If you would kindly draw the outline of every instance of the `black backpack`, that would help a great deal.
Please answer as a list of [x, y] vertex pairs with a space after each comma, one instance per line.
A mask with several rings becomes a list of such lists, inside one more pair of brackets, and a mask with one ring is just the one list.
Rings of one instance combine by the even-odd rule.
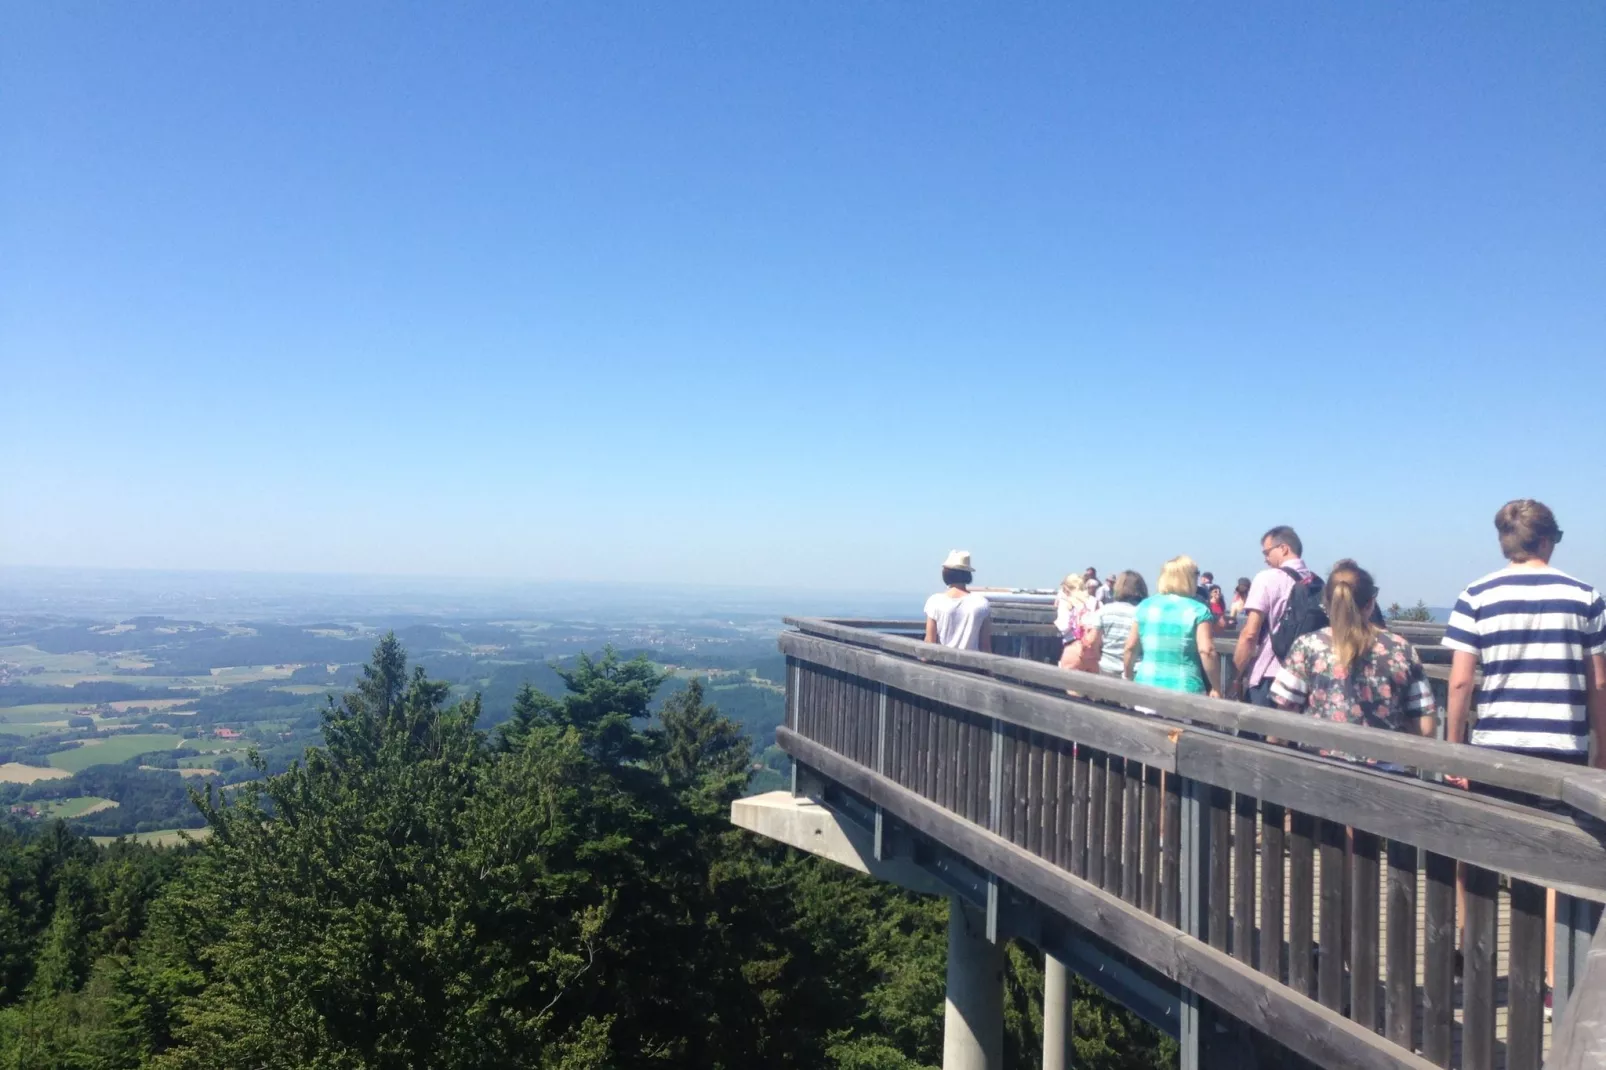
[[1323, 581], [1313, 573], [1303, 574], [1292, 568], [1286, 567], [1280, 569], [1294, 579], [1294, 586], [1289, 596], [1285, 611], [1270, 634], [1273, 652], [1279, 661], [1286, 658], [1299, 637], [1319, 630], [1329, 624], [1328, 616], [1322, 604]]

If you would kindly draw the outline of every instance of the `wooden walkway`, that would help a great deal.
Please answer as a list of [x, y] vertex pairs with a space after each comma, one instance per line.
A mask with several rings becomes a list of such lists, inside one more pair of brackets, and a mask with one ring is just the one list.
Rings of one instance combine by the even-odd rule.
[[[1606, 1070], [1606, 932], [1594, 936], [1591, 905], [1606, 899], [1606, 775], [1521, 756], [1505, 755], [1084, 674], [1073, 675], [1034, 660], [1036, 633], [1018, 636], [1021, 658], [954, 650], [839, 622], [797, 619], [779, 643], [788, 660], [788, 716], [776, 739], [826, 798], [841, 797], [895, 821], [900, 835], [933, 843], [1203, 998], [1220, 1011], [1321, 1065], [1419, 1070], [1424, 1062], [1473, 1070], [1540, 1070], [1542, 1052], [1569, 1070]], [[1542, 1014], [1545, 887], [1566, 891], [1568, 942], [1554, 978], [1569, 1008], [1554, 1031]], [[1544, 807], [1519, 805], [1435, 784], [1438, 777], [1464, 778], [1534, 796]], [[1419, 771], [1421, 779], [1321, 757], [1330, 750]], [[1456, 915], [1465, 913], [1465, 978], [1456, 975]], [[1464, 907], [1456, 902], [1457, 866], [1468, 874]]]

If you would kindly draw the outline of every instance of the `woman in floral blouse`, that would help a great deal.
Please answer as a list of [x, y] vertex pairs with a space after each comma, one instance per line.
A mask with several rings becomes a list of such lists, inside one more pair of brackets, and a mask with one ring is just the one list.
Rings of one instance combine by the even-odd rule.
[[1331, 625], [1297, 639], [1272, 685], [1272, 701], [1285, 710], [1308, 713], [1328, 720], [1432, 736], [1438, 715], [1437, 705], [1417, 653], [1406, 640], [1372, 622], [1377, 594], [1374, 578], [1351, 559], [1335, 564], [1322, 595]]

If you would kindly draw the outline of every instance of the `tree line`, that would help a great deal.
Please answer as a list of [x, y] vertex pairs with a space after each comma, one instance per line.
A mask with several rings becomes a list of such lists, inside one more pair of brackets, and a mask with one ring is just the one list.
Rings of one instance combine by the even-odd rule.
[[[199, 848], [97, 847], [56, 822], [36, 831], [0, 830], [0, 1067], [187, 1070], [528, 1067], [555, 1070], [697, 1066], [915, 1070], [940, 1063], [946, 903], [911, 895], [732, 828], [727, 808], [747, 786], [751, 744], [694, 681], [647, 715], [665, 678], [644, 659], [585, 655], [564, 671], [561, 697], [524, 687], [495, 731], [483, 731], [480, 697], [449, 702], [449, 686], [410, 666], [393, 635], [381, 641], [353, 690], [322, 712], [322, 743], [285, 771], [244, 785], [227, 800], [208, 791], [194, 796], [212, 837]], [[1127, 1070], [1168, 1065], [1173, 1049], [1131, 1016], [1082, 988], [1076, 1019], [1079, 1065]], [[1041, 975], [1035, 952], [1012, 946], [1007, 980], [1009, 1065], [1035, 1066], [1040, 1049]]]

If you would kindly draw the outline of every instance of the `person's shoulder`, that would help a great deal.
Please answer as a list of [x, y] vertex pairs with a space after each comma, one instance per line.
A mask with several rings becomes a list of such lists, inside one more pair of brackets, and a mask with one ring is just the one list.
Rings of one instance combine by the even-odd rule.
[[932, 595], [926, 600], [924, 609], [927, 617], [935, 617], [943, 607], [943, 603], [951, 601], [945, 592], [939, 592]]
[[1548, 570], [1543, 574], [1529, 569], [1518, 569], [1508, 565], [1479, 577], [1466, 585], [1462, 595], [1472, 601], [1485, 596], [1498, 589], [1532, 586], [1532, 579], [1540, 578], [1542, 582], [1549, 582], [1549, 578], [1559, 574]]
[[1593, 602], [1601, 597], [1599, 590], [1587, 582], [1558, 569], [1551, 568], [1541, 571], [1548, 575], [1552, 584], [1571, 588], [1577, 591], [1580, 598], [1586, 601]]
[[968, 592], [960, 601], [968, 610], [975, 612], [990, 611], [990, 601], [986, 595], [976, 592]]
[[1250, 590], [1246, 597], [1246, 601], [1251, 601], [1261, 594], [1270, 586], [1279, 582], [1291, 582], [1290, 578], [1280, 568], [1268, 568], [1260, 570], [1252, 579]]
[[1395, 651], [1403, 649], [1407, 651], [1413, 651], [1414, 647], [1407, 638], [1380, 626], [1376, 631], [1373, 645], [1388, 651]]

